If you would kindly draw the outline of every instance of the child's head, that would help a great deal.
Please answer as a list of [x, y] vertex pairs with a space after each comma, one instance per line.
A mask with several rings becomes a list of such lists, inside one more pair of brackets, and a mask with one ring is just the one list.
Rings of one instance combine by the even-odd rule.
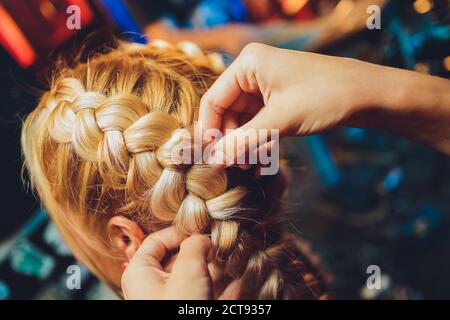
[[323, 294], [318, 273], [298, 247], [297, 240], [281, 231], [274, 208], [274, 190], [268, 190], [269, 182], [256, 182], [252, 176], [238, 169], [222, 169], [201, 164], [188, 165], [174, 163], [171, 158], [172, 150], [177, 143], [179, 128], [191, 129], [197, 117], [200, 98], [213, 82], [222, 68], [220, 59], [215, 55], [206, 55], [193, 44], [183, 43], [176, 47], [157, 41], [145, 46], [123, 43], [108, 53], [92, 57], [86, 62], [60, 70], [52, 83], [49, 91], [44, 93], [37, 108], [26, 119], [22, 135], [22, 143], [26, 164], [31, 180], [48, 212], [77, 258], [113, 287], [120, 288], [121, 263], [131, 258], [146, 235], [175, 223], [185, 233], [203, 232], [211, 235], [213, 246], [212, 260], [223, 273], [223, 283], [242, 277], [242, 298], [318, 298]]

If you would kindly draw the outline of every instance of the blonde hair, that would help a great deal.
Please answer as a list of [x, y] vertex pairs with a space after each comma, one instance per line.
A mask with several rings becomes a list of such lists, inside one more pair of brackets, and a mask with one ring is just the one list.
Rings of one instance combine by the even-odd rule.
[[49, 91], [44, 93], [37, 107], [26, 119], [22, 133], [22, 144], [25, 161], [32, 183], [63, 237], [79, 260], [110, 285], [118, 289], [121, 272], [116, 261], [124, 255], [111, 247], [106, 223], [114, 215], [123, 215], [133, 220], [148, 234], [174, 223], [186, 233], [202, 232], [211, 234], [214, 253], [213, 261], [222, 272], [224, 283], [242, 277], [241, 298], [277, 299], [282, 298], [325, 298], [323, 279], [317, 268], [300, 248], [296, 239], [282, 230], [276, 212], [277, 202], [262, 191], [268, 184], [260, 185], [246, 173], [236, 168], [226, 170], [201, 164], [190, 165], [173, 163], [169, 154], [177, 141], [180, 128], [190, 129], [197, 118], [200, 99], [224, 67], [216, 54], [206, 54], [192, 43], [181, 43], [176, 47], [160, 41], [155, 41], [146, 46], [121, 43], [110, 52], [91, 57], [88, 61], [60, 70]]

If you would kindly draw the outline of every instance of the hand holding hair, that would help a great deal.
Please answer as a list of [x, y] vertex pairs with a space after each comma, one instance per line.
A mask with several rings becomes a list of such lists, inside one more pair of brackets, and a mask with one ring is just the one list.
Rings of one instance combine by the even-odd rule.
[[[207, 236], [198, 234], [186, 238], [177, 231], [176, 227], [172, 226], [156, 232], [147, 237], [129, 263], [122, 276], [122, 288], [125, 300], [138, 300], [142, 299], [149, 300], [171, 299], [176, 300], [198, 300], [210, 299], [214, 297], [213, 287], [214, 273], [212, 267], [208, 265], [207, 259], [211, 246], [211, 241]], [[237, 299], [237, 283], [233, 282], [220, 294], [219, 299]], [[161, 261], [166, 257], [169, 251], [180, 249], [174, 263], [167, 268], [163, 268]]]
[[[211, 162], [218, 163], [233, 162], [240, 154], [233, 152], [236, 142], [243, 141], [249, 136], [248, 130], [273, 129], [279, 130], [280, 136], [293, 135], [307, 135], [321, 133], [339, 126], [368, 127], [379, 127], [397, 132], [430, 145], [450, 155], [450, 81], [414, 72], [376, 65], [356, 60], [281, 49], [255, 43], [247, 46], [238, 57], [203, 96], [201, 102], [199, 119], [205, 129], [216, 128], [223, 130], [241, 128], [222, 138], [211, 151]], [[250, 141], [242, 150], [259, 147], [257, 141]]]

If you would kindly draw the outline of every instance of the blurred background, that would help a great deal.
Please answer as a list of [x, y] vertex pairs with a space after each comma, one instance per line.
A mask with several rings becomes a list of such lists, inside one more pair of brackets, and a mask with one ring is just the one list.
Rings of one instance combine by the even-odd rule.
[[[21, 158], [19, 142], [21, 121], [35, 106], [41, 90], [45, 89], [56, 57], [63, 55], [73, 57], [97, 50], [117, 36], [141, 43], [153, 38], [171, 41], [192, 40], [205, 49], [219, 51], [229, 64], [247, 43], [256, 41], [286, 48], [350, 57], [450, 78], [450, 0], [169, 0], [0, 0], [0, 148], [1, 152], [0, 217], [0, 299], [100, 299], [115, 298], [114, 294], [101, 284], [82, 265], [82, 286], [80, 290], [70, 290], [66, 288], [67, 267], [76, 263], [38, 202], [21, 179]], [[338, 299], [450, 299], [450, 280], [444, 271], [450, 270], [450, 158], [431, 149], [403, 138], [374, 130], [342, 128], [323, 135], [285, 140], [283, 152], [293, 181], [284, 208], [301, 237], [308, 241], [334, 279], [333, 285], [334, 297]], [[366, 289], [367, 267], [376, 264], [382, 271], [382, 290]], [[369, 30], [366, 25], [368, 5], [378, 5], [381, 9], [381, 29]], [[74, 4], [80, 11], [78, 28], [72, 28], [66, 23], [75, 11], [68, 10]]]

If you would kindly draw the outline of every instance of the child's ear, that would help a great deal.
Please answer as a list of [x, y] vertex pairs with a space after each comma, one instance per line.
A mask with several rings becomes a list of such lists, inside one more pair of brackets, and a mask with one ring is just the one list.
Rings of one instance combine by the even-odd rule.
[[111, 237], [113, 243], [127, 258], [129, 260], [132, 258], [144, 240], [145, 236], [139, 226], [133, 221], [125, 217], [121, 216], [114, 216], [109, 220], [108, 225], [108, 230]]

